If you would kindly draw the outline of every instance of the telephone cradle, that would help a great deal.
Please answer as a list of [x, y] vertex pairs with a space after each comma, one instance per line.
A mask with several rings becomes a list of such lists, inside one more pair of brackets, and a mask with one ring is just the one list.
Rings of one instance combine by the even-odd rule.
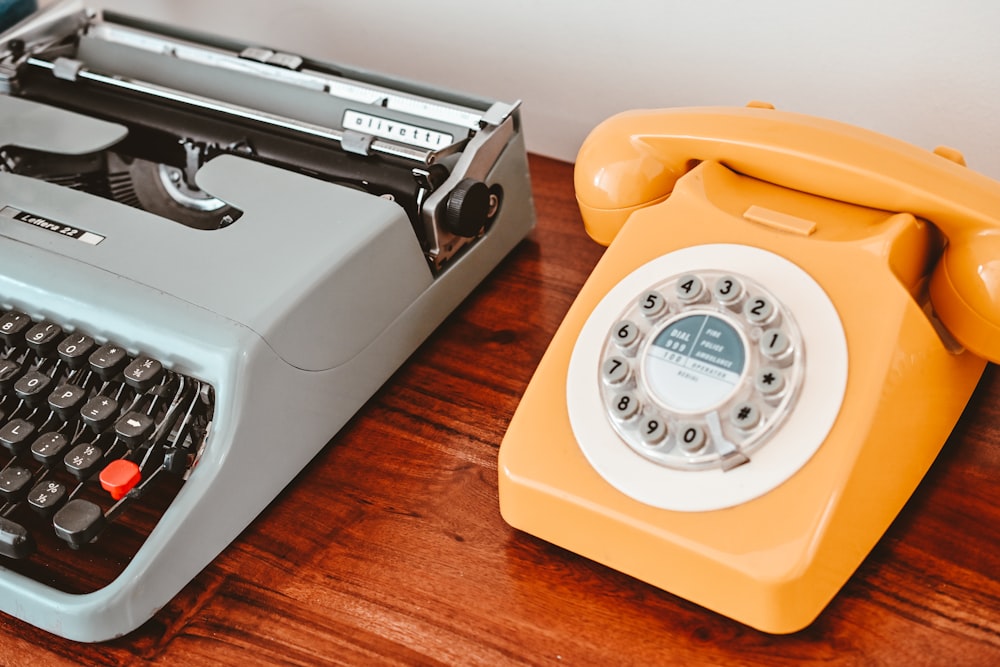
[[499, 453], [500, 512], [510, 525], [761, 630], [775, 634], [795, 632], [811, 624], [864, 559], [909, 498], [941, 449], [977, 385], [987, 360], [1000, 360], [1000, 184], [965, 167], [960, 155], [944, 148], [932, 153], [881, 135], [831, 121], [754, 105], [746, 108], [702, 108], [627, 112], [596, 127], [580, 150], [575, 169], [576, 192], [586, 229], [596, 241], [609, 246], [557, 331], [512, 419]]

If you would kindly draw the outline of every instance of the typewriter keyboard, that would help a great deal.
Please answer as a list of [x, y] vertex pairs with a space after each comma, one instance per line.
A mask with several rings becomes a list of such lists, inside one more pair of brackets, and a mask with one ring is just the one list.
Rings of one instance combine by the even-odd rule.
[[35, 319], [10, 308], [0, 308], [0, 565], [75, 594], [98, 589], [115, 578], [133, 556], [182, 485], [206, 437], [213, 414], [214, 392], [209, 385], [167, 368], [159, 359], [129, 351], [111, 340], [97, 339], [78, 329], [69, 330], [52, 321]]

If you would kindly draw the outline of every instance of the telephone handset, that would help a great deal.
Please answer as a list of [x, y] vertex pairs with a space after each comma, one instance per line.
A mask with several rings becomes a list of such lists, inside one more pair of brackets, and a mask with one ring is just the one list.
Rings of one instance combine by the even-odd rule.
[[938, 315], [960, 342], [979, 356], [1000, 361], [1000, 183], [966, 168], [959, 154], [939, 148], [948, 158], [872, 132], [820, 118], [757, 107], [730, 109], [686, 109], [624, 113], [610, 119], [589, 136], [578, 156], [575, 180], [577, 196], [588, 233], [601, 244], [608, 245], [632, 211], [668, 197], [677, 178], [688, 171], [693, 161], [716, 161], [742, 174], [830, 199], [888, 211], [905, 211], [933, 223], [949, 240], [931, 282], [931, 297]]
[[827, 120], [756, 106], [630, 112], [613, 117], [593, 130], [579, 152], [574, 179], [585, 228], [596, 241], [610, 245], [560, 326], [515, 414], [500, 449], [500, 504], [503, 517], [514, 526], [763, 630], [778, 633], [797, 631], [815, 618], [873, 547], [915, 488], [954, 427], [988, 360], [1000, 358], [1000, 184], [964, 167], [960, 155], [942, 148], [932, 153], [875, 133]]

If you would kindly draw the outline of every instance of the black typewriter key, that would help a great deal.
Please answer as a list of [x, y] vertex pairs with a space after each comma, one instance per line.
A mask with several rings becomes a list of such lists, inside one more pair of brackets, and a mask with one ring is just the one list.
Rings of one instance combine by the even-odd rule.
[[83, 403], [87, 395], [87, 391], [78, 386], [70, 384], [62, 384], [49, 394], [48, 401], [49, 408], [65, 421], [69, 421], [77, 416]]
[[9, 466], [0, 471], [0, 497], [9, 502], [19, 502], [25, 498], [29, 489], [32, 478], [31, 472], [27, 469], [19, 466]]
[[23, 334], [26, 329], [32, 324], [31, 318], [23, 313], [16, 311], [9, 311], [0, 316], [0, 336], [9, 346], [18, 346], [24, 344], [25, 340]]
[[29, 507], [44, 516], [50, 516], [62, 505], [66, 498], [67, 492], [67, 487], [63, 484], [59, 482], [51, 480], [46, 480], [36, 484], [29, 494], [27, 500]]
[[47, 466], [51, 466], [59, 462], [62, 458], [69, 444], [69, 440], [64, 434], [57, 432], [49, 432], [41, 435], [31, 444], [30, 450], [32, 455], [35, 460]]
[[53, 526], [57, 536], [67, 542], [72, 548], [78, 548], [88, 543], [102, 531], [106, 524], [102, 508], [94, 503], [84, 499], [76, 498], [66, 503], [53, 517]]
[[50, 376], [33, 369], [28, 371], [14, 383], [14, 391], [17, 396], [25, 401], [28, 405], [33, 407], [40, 403], [48, 394], [48, 389], [53, 380]]
[[188, 469], [190, 461], [188, 452], [182, 448], [176, 447], [167, 447], [164, 452], [163, 468], [168, 472], [177, 475], [181, 475]]
[[5, 392], [10, 390], [20, 376], [22, 368], [20, 364], [10, 360], [0, 360], [0, 390]]
[[25, 450], [29, 441], [33, 436], [35, 429], [34, 424], [23, 419], [13, 419], [0, 427], [0, 444], [15, 455], [19, 454]]
[[46, 322], [37, 323], [27, 331], [25, 335], [25, 339], [28, 346], [39, 354], [47, 354], [55, 348], [61, 336], [63, 331], [60, 326]]
[[99, 433], [105, 430], [114, 420], [118, 415], [118, 402], [113, 398], [102, 395], [97, 395], [87, 401], [81, 410], [81, 416], [84, 422], [96, 432]]
[[163, 373], [163, 365], [158, 361], [148, 357], [141, 356], [132, 361], [125, 369], [124, 374], [125, 382], [139, 391], [144, 391], [152, 386], [159, 380]]
[[99, 375], [103, 380], [107, 381], [113, 379], [125, 366], [129, 361], [125, 348], [112, 343], [107, 343], [92, 353], [88, 359], [91, 369]]
[[145, 414], [134, 411], [130, 411], [117, 420], [115, 424], [115, 434], [130, 447], [134, 447], [146, 439], [152, 432], [155, 424], [152, 418]]
[[0, 554], [9, 558], [18, 559], [27, 558], [34, 550], [34, 542], [28, 530], [20, 524], [4, 517], [0, 517]]
[[66, 454], [63, 460], [65, 468], [78, 480], [83, 481], [89, 477], [101, 466], [104, 453], [100, 447], [91, 443], [82, 443], [71, 450]]
[[85, 366], [90, 355], [96, 346], [95, 340], [89, 336], [77, 333], [69, 335], [60, 342], [57, 347], [57, 352], [60, 358], [64, 361], [72, 368], [77, 369]]

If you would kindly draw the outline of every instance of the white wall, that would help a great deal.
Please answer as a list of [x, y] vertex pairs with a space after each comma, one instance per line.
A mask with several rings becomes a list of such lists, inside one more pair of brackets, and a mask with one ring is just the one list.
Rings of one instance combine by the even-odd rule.
[[507, 101], [523, 99], [526, 132], [530, 151], [571, 160], [587, 131], [606, 116], [628, 108], [691, 105], [741, 105], [752, 99], [767, 100], [784, 109], [823, 115], [878, 130], [929, 148], [945, 143], [962, 151], [972, 167], [1000, 180], [1000, 3], [993, 0], [838, 0], [832, 3], [789, 0], [495, 0], [487, 3], [468, 0], [286, 0], [279, 2], [224, 0], [90, 0], [92, 5], [185, 25], [314, 57], [335, 60]]

